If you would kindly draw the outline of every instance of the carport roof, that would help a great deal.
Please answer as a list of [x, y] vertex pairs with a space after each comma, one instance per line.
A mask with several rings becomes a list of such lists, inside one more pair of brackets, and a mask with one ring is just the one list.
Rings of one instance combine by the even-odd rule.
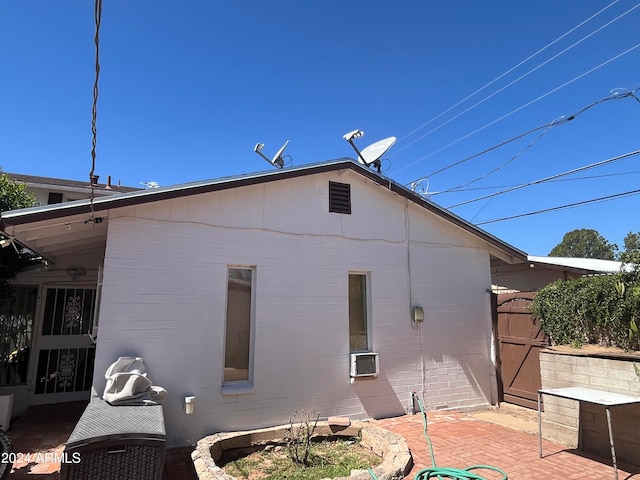
[[554, 257], [528, 256], [529, 262], [535, 265], [545, 266], [552, 268], [571, 269], [583, 273], [614, 273], [620, 271], [623, 262], [609, 260], [586, 258], [562, 257]]

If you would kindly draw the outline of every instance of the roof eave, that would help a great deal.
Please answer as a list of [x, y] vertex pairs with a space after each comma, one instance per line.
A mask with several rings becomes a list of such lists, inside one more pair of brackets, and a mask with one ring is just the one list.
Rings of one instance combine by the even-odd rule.
[[97, 198], [77, 201], [0, 213], [0, 227], [4, 230], [9, 227], [75, 215], [83, 215], [98, 214], [114, 209], [158, 201], [265, 183], [270, 181], [281, 180], [307, 175], [349, 169], [367, 178], [480, 238], [497, 250], [492, 253], [509, 263], [527, 262], [527, 254], [512, 246], [407, 188], [370, 170], [351, 159], [345, 158], [317, 164], [313, 164], [285, 169], [184, 184], [168, 187], [116, 194]]

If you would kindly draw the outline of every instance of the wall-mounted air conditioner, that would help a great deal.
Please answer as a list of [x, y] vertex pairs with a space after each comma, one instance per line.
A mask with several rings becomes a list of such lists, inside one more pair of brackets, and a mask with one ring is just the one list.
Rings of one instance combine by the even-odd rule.
[[368, 353], [352, 353], [350, 356], [350, 377], [357, 377], [378, 376], [379, 372], [378, 353]]

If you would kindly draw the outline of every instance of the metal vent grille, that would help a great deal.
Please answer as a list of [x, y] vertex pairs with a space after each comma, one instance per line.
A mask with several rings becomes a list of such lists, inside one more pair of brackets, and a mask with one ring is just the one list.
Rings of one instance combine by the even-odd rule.
[[350, 184], [346, 184], [334, 182], [329, 182], [329, 211], [334, 213], [351, 214]]
[[373, 376], [378, 376], [379, 372], [378, 353], [357, 353], [351, 355], [350, 377]]

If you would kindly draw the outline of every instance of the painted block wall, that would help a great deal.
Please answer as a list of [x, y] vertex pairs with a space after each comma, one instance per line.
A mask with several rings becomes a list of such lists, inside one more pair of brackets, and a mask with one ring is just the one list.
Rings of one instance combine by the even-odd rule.
[[[143, 356], [151, 381], [168, 389], [165, 411], [169, 446], [190, 444], [213, 432], [254, 428], [287, 422], [295, 410], [317, 410], [321, 417], [343, 415], [358, 418], [376, 418], [403, 414], [408, 410], [412, 390], [422, 394], [428, 408], [470, 409], [486, 407], [491, 400], [489, 250], [480, 240], [356, 174], [335, 172], [121, 209], [109, 221], [94, 383], [99, 392], [104, 388], [104, 372], [118, 356]], [[222, 394], [227, 266], [254, 266], [256, 292], [253, 393], [234, 395]], [[380, 356], [380, 377], [349, 381], [348, 272], [367, 272], [370, 285], [372, 347]], [[351, 184], [352, 215], [328, 213], [328, 180]], [[410, 320], [411, 304], [424, 307], [425, 322], [417, 327]], [[195, 395], [195, 414], [183, 413], [183, 397]]]
[[[540, 353], [542, 388], [582, 387], [635, 396], [640, 396], [640, 379], [634, 371], [634, 360], [618, 358], [605, 358], [582, 355], [564, 354], [547, 350]], [[548, 396], [544, 396], [543, 436], [548, 439], [559, 442], [574, 448], [577, 447], [609, 458], [611, 454], [605, 408], [600, 406]], [[639, 465], [638, 454], [640, 450], [640, 405], [612, 407], [612, 429], [614, 434], [617, 457], [619, 461]]]

